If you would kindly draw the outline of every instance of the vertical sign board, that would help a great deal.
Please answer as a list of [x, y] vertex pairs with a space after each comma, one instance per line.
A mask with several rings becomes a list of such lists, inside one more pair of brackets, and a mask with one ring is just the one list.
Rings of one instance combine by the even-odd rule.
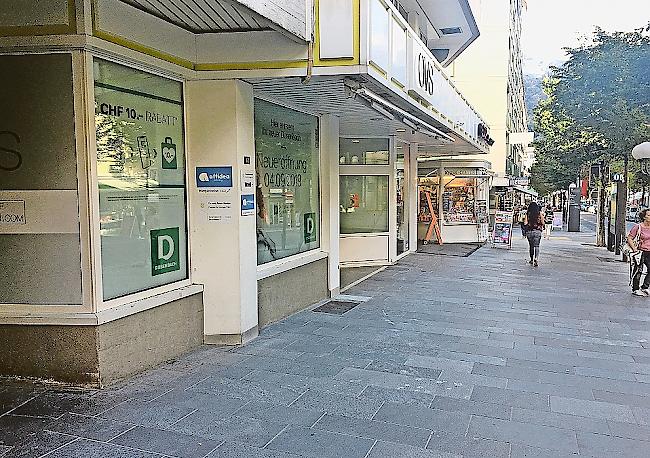
[[561, 230], [563, 229], [563, 216], [562, 212], [553, 212], [553, 216], [552, 229], [556, 229]]
[[505, 246], [511, 248], [512, 238], [513, 212], [496, 211], [495, 215], [495, 221], [493, 230], [492, 243], [493, 246]]
[[241, 216], [249, 216], [255, 214], [255, 194], [245, 194], [241, 196]]

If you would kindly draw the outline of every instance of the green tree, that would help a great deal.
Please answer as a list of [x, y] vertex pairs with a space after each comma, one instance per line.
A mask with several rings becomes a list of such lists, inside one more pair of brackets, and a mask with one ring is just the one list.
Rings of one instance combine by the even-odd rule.
[[[572, 174], [576, 178], [591, 162], [602, 161], [615, 167], [623, 165], [627, 184], [628, 160], [632, 147], [648, 138], [650, 130], [650, 38], [647, 33], [650, 29], [650, 24], [646, 27], [629, 32], [607, 32], [597, 27], [592, 41], [575, 48], [566, 48], [569, 59], [560, 67], [552, 67], [550, 77], [543, 83], [547, 98], [541, 101], [534, 111], [534, 125], [539, 138], [535, 145], [537, 150], [537, 162], [531, 171], [533, 183], [539, 185], [541, 192], [567, 188], [566, 178]], [[633, 173], [629, 184], [644, 186], [645, 179], [638, 176], [636, 164], [631, 164]], [[599, 227], [603, 228], [604, 214], [604, 200], [599, 205]], [[599, 230], [598, 244], [602, 244], [604, 240]]]

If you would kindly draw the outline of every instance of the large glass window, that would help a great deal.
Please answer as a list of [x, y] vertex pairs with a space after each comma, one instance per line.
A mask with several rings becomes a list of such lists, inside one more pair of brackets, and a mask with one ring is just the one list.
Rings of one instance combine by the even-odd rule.
[[256, 98], [254, 108], [254, 125], [255, 131], [257, 198], [258, 202], [257, 219], [257, 257], [258, 265], [320, 247], [319, 174], [318, 122], [316, 117], [261, 100]]
[[389, 211], [388, 207], [389, 185], [388, 176], [380, 175], [342, 175], [340, 179], [340, 234], [389, 232]]
[[187, 247], [182, 84], [177, 82], [96, 58], [94, 62], [95, 110], [103, 292], [106, 300], [141, 291], [187, 278]]
[[339, 151], [339, 163], [342, 165], [389, 165], [389, 138], [340, 138]]

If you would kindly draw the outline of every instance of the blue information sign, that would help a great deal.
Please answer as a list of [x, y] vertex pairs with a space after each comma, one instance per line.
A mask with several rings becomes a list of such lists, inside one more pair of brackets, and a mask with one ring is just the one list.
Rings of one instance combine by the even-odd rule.
[[233, 179], [232, 166], [225, 166], [221, 167], [196, 167], [196, 183], [198, 188], [232, 188], [233, 184]]
[[242, 216], [252, 215], [255, 214], [255, 198], [254, 194], [249, 194], [245, 195], [241, 195], [241, 212]]

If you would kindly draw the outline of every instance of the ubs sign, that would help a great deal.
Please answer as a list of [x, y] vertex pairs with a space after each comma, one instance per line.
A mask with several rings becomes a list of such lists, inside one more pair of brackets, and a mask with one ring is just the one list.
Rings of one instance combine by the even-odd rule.
[[438, 96], [440, 89], [439, 84], [444, 83], [444, 79], [441, 81], [440, 71], [433, 61], [433, 57], [429, 54], [425, 48], [411, 38], [409, 41], [408, 62], [408, 94], [426, 105], [431, 105], [435, 103], [434, 98]]
[[417, 60], [417, 74], [419, 87], [430, 96], [433, 96], [435, 90], [434, 77], [437, 70], [430, 60], [426, 55], [419, 53]]

